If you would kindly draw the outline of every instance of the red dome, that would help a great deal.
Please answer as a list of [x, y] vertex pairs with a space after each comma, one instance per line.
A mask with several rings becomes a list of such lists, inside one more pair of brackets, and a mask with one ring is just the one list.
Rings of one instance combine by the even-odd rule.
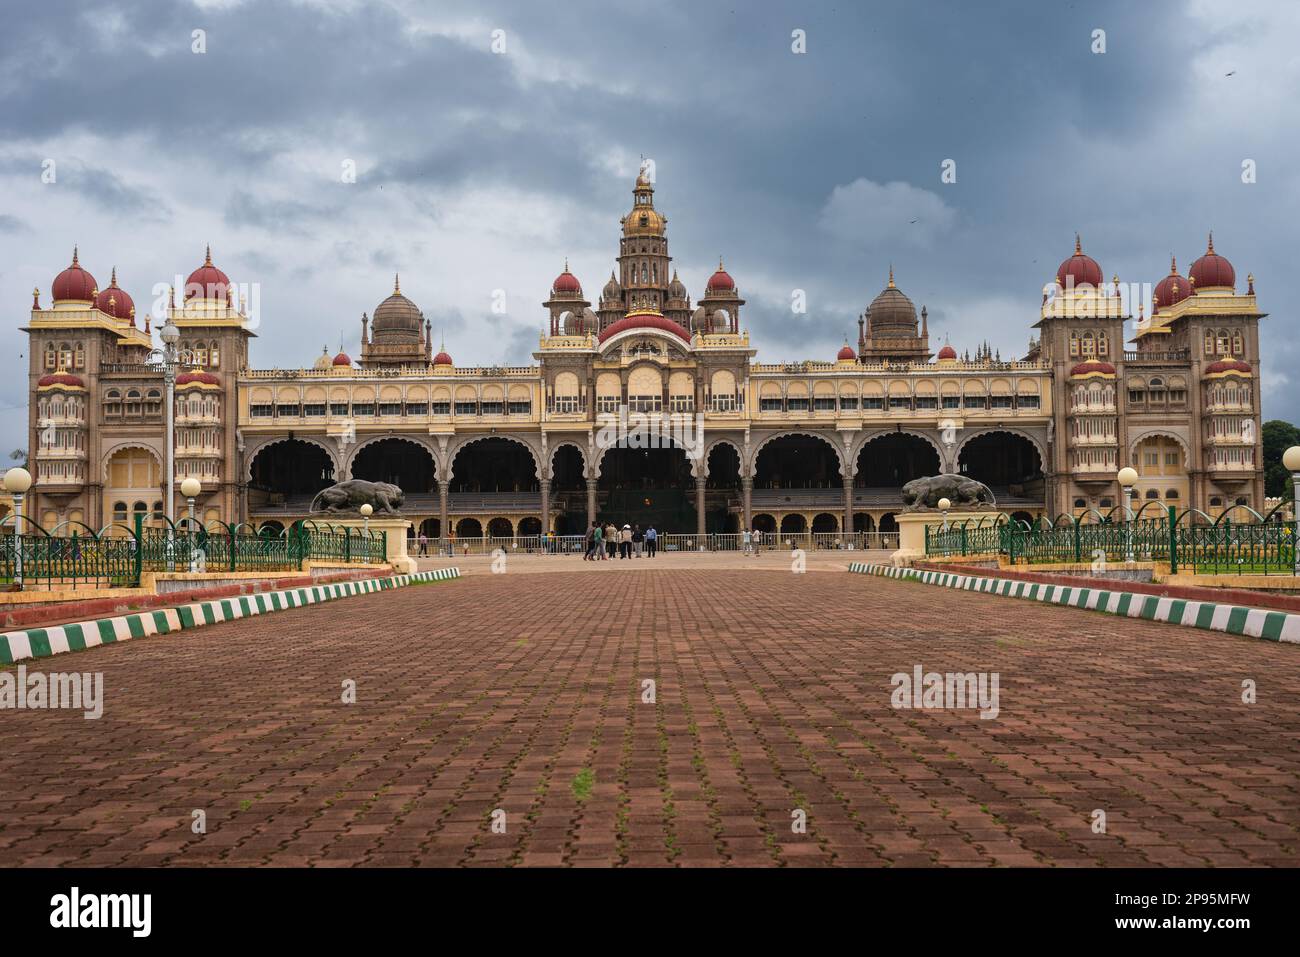
[[725, 270], [720, 259], [718, 268], [715, 272], [709, 279], [706, 286], [706, 290], [710, 292], [715, 291], [734, 291], [735, 287], [735, 283], [732, 277]]
[[1241, 360], [1229, 358], [1210, 363], [1205, 370], [1205, 375], [1212, 375], [1217, 373], [1236, 372], [1250, 375], [1253, 371], [1251, 365]]
[[84, 388], [84, 383], [81, 378], [73, 374], [61, 372], [42, 376], [38, 381], [38, 387], [63, 386], [73, 388]]
[[95, 300], [95, 305], [99, 310], [120, 320], [133, 322], [134, 304], [131, 296], [117, 285], [116, 275], [114, 267], [110, 284], [108, 288], [99, 292]]
[[434, 358], [434, 365], [454, 365], [452, 358], [444, 351], [440, 351]]
[[849, 345], [845, 344], [839, 351], [837, 355], [837, 360], [854, 360], [856, 357], [856, 353]]
[[1103, 276], [1101, 268], [1097, 262], [1090, 257], [1082, 253], [1080, 239], [1076, 235], [1076, 245], [1074, 254], [1063, 262], [1058, 269], [1057, 282], [1063, 287], [1068, 287], [1070, 283], [1070, 276], [1075, 287], [1086, 284], [1095, 287], [1100, 287], [1103, 282]]
[[93, 302], [97, 290], [97, 283], [93, 276], [79, 265], [77, 249], [75, 247], [71, 265], [58, 274], [52, 282], [51, 290], [53, 302], [74, 301]]
[[220, 385], [220, 380], [218, 376], [209, 372], [196, 370], [190, 372], [179, 374], [176, 379], [176, 386], [181, 386], [193, 384]]
[[1155, 303], [1160, 307], [1172, 306], [1193, 294], [1194, 288], [1190, 280], [1179, 275], [1176, 269], [1176, 262], [1171, 258], [1171, 272], [1157, 283], [1153, 294]]
[[332, 366], [352, 366], [352, 361], [348, 355], [345, 352], [341, 351], [332, 359]]
[[941, 360], [955, 360], [957, 356], [956, 350], [948, 344], [945, 344], [938, 352], [937, 358]]
[[1233, 289], [1235, 285], [1235, 270], [1227, 259], [1215, 253], [1211, 234], [1208, 241], [1206, 253], [1194, 262], [1189, 272], [1197, 290], [1212, 288], [1224, 288]]
[[582, 290], [580, 283], [576, 277], [569, 270], [568, 264], [566, 260], [564, 271], [553, 281], [552, 290], [554, 293], [581, 294]]
[[230, 280], [224, 272], [212, 264], [209, 246], [205, 256], [205, 263], [188, 276], [184, 291], [184, 300], [194, 298], [227, 301], [230, 287]]
[[1104, 375], [1114, 375], [1116, 370], [1114, 366], [1109, 363], [1095, 359], [1090, 359], [1073, 367], [1071, 371], [1071, 376]]
[[597, 341], [603, 343], [613, 336], [628, 330], [638, 328], [656, 328], [673, 334], [679, 337], [684, 341], [689, 342], [690, 336], [686, 329], [676, 322], [668, 319], [658, 313], [632, 313], [613, 323], [600, 333]]

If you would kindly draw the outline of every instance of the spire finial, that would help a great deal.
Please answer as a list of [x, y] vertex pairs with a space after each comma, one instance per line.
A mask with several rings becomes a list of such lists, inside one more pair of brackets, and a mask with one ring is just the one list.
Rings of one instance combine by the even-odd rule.
[[1176, 258], [1171, 252], [1171, 275], [1177, 275]]
[[40, 309], [39, 298], [39, 287], [34, 287], [33, 292], [33, 309]]
[[115, 266], [113, 266], [111, 272], [111, 279], [110, 286], [116, 288], [117, 286], [116, 273]]
[[569, 261], [566, 254], [564, 265], [564, 272], [570, 272]]
[[723, 258], [720, 254], [719, 259], [718, 271], [724, 271]]
[[213, 266], [212, 262], [210, 248], [210, 243], [205, 248], [205, 266]]
[[78, 246], [74, 244], [74, 251], [72, 259], [72, 266], [75, 267], [79, 265], [78, 254]]
[[1082, 252], [1081, 247], [1081, 239], [1080, 235], [1077, 231], [1076, 234], [1075, 254], [1079, 256]]
[[1208, 235], [1207, 249], [1207, 253], [1214, 253], [1213, 240], [1213, 235], [1211, 230]]
[[394, 294], [400, 293], [400, 275], [395, 272], [394, 289]]
[[891, 262], [889, 269], [888, 288], [895, 288], [894, 272]]

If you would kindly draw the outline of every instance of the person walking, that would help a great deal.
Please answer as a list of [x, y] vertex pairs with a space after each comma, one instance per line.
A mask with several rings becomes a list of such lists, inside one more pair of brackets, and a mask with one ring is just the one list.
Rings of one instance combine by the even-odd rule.
[[606, 558], [611, 560], [617, 557], [617, 552], [620, 537], [618, 528], [610, 521], [605, 527]]
[[639, 558], [643, 556], [644, 539], [644, 533], [640, 528], [639, 524], [634, 524], [632, 531], [632, 536], [633, 554], [635, 558]]
[[651, 558], [655, 557], [657, 550], [657, 532], [653, 525], [650, 525], [645, 532], [645, 541], [647, 556]]
[[418, 555], [423, 556], [428, 554], [428, 538], [424, 531], [421, 532], [418, 538]]
[[745, 529], [742, 534], [743, 555], [747, 556], [751, 555], [753, 546], [752, 541], [752, 535], [750, 529]]
[[587, 532], [586, 539], [586, 551], [584, 555], [584, 561], [589, 560], [593, 561], [597, 560], [597, 554], [601, 549], [602, 529], [594, 520]]
[[632, 556], [632, 531], [630, 525], [625, 524], [622, 529], [619, 536], [620, 548], [620, 559], [630, 559]]

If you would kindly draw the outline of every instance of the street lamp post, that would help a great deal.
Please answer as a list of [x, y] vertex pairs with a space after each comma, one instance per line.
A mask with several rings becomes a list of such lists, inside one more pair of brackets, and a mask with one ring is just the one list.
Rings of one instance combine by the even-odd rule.
[[162, 357], [166, 402], [165, 422], [166, 434], [166, 513], [169, 521], [174, 523], [175, 517], [174, 483], [175, 479], [174, 446], [175, 387], [176, 381], [177, 345], [180, 335], [180, 331], [169, 315], [158, 333], [163, 344]]
[[937, 504], [943, 515], [943, 522], [942, 531], [945, 533], [949, 531], [948, 513], [951, 506], [950, 498], [944, 497], [939, 500]]
[[22, 550], [22, 516], [24, 497], [32, 484], [32, 477], [26, 469], [18, 467], [6, 471], [3, 481], [5, 489], [12, 494], [15, 520], [14, 539], [14, 584], [20, 592], [23, 587]]
[[1300, 575], [1300, 446], [1292, 446], [1285, 450], [1282, 459], [1284, 467], [1291, 473], [1293, 485], [1293, 501], [1292, 505], [1293, 519], [1293, 571], [1296, 575]]
[[373, 513], [373, 505], [366, 503], [361, 505], [359, 510], [361, 515], [363, 518], [363, 532], [368, 537], [368, 523], [370, 515]]
[[1118, 472], [1117, 479], [1122, 489], [1125, 523], [1125, 536], [1126, 560], [1129, 564], [1134, 562], [1134, 556], [1132, 536], [1132, 520], [1131, 497], [1133, 488], [1138, 478], [1138, 473], [1132, 467], [1125, 467]]
[[191, 573], [200, 569], [196, 568], [197, 558], [193, 542], [195, 521], [195, 499], [201, 491], [201, 482], [196, 478], [191, 476], [184, 479], [180, 486], [181, 494], [186, 498], [188, 505], [187, 540], [189, 544], [189, 566]]

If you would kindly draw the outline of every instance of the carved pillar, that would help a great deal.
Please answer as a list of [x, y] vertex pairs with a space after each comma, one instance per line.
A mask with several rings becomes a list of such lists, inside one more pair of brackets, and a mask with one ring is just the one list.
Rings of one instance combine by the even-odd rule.
[[541, 515], [542, 533], [545, 534], [550, 531], [551, 526], [550, 519], [550, 489], [551, 483], [549, 479], [540, 479], [541, 495]]
[[844, 517], [841, 530], [841, 537], [847, 542], [847, 538], [853, 533], [853, 485], [854, 481], [852, 475], [846, 474], [843, 479], [844, 501]]
[[742, 497], [743, 505], [742, 526], [741, 530], [752, 529], [752, 500], [753, 478], [747, 476], [742, 478]]
[[697, 535], [702, 538], [706, 533], [705, 508], [705, 490], [706, 478], [703, 476], [697, 476], [695, 480], [697, 523]]
[[589, 529], [596, 519], [597, 497], [597, 479], [588, 478], [586, 481], [587, 489], [587, 526]]
[[449, 519], [448, 514], [448, 487], [446, 482], [439, 482], [439, 523], [440, 537], [446, 539], [450, 537], [450, 530], [448, 526]]

